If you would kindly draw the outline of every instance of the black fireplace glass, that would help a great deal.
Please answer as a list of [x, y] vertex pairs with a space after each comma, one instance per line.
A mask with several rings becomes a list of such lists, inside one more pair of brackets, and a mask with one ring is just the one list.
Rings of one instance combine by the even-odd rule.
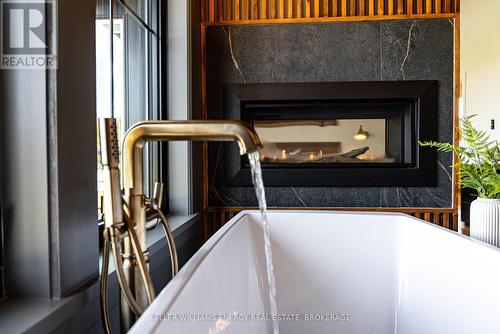
[[[310, 164], [314, 165], [337, 164], [369, 164], [392, 165], [411, 164], [413, 160], [411, 137], [405, 134], [405, 119], [410, 120], [415, 101], [396, 102], [392, 101], [372, 101], [368, 103], [344, 102], [340, 103], [315, 101], [315, 103], [275, 103], [271, 104], [253, 103], [244, 105], [246, 121], [254, 127], [262, 142], [263, 148], [260, 152], [261, 163], [269, 167], [288, 164]], [[412, 125], [408, 124], [410, 130]]]

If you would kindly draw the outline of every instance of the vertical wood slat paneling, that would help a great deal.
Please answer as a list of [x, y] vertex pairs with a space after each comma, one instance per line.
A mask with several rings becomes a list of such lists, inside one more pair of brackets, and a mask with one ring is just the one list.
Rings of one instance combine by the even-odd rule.
[[458, 213], [454, 213], [456, 214], [450, 215], [452, 223], [452, 227], [451, 225], [449, 228], [454, 231], [458, 231], [459, 229], [459, 224]]
[[206, 7], [207, 2], [203, 0], [201, 0], [200, 17], [200, 21], [203, 22], [209, 21], [207, 20], [206, 14], [208, 11]]
[[209, 0], [209, 21], [211, 22], [215, 21], [215, 0]]
[[313, 15], [315, 18], [319, 17], [320, 11], [320, 5], [319, 1], [321, 0], [314, 0], [313, 5]]
[[329, 17], [329, 0], [322, 0], [322, 6], [323, 6], [321, 14], [322, 17]]
[[217, 229], [216, 223], [217, 219], [218, 212], [213, 212], [211, 216], [211, 219], [209, 231], [210, 235], [212, 235]]
[[283, 19], [285, 16], [285, 0], [279, 0], [278, 9], [278, 18]]
[[356, 13], [356, 2], [358, 1], [354, 0], [349, 0], [349, 11], [348, 9], [349, 16], [354, 16], [358, 15]]
[[406, 3], [406, 8], [407, 14], [414, 14], [414, 1], [412, 0], [407, 0]]
[[226, 0], [226, 14], [225, 16], [228, 21], [232, 20], [232, 12], [233, 6], [232, 2], [236, 0]]
[[359, 0], [358, 7], [359, 16], [366, 16], [366, 1], [364, 0]]
[[404, 14], [404, 0], [397, 0], [397, 14], [400, 15]]
[[426, 0], [425, 8], [425, 12], [426, 14], [430, 14], [432, 13], [432, 9], [433, 5], [432, 6], [433, 0]]
[[341, 0], [331, 0], [331, 16], [333, 17], [337, 17], [339, 14], [339, 2], [337, 2]]
[[219, 22], [223, 20], [223, 0], [217, 0], [217, 18]]
[[377, 11], [378, 15], [385, 15], [385, 4], [383, 0], [379, 0], [377, 1], [378, 5], [378, 9]]
[[240, 0], [234, 0], [234, 20], [238, 21], [239, 19], [240, 21]]
[[375, 0], [368, 0], [368, 15], [371, 16], [375, 15]]
[[293, 0], [287, 0], [287, 13], [286, 17], [289, 18], [293, 18]]
[[444, 214], [443, 217], [443, 224], [442, 226], [446, 228], [450, 228], [449, 219], [449, 214]]
[[387, 3], [387, 15], [394, 15], [394, 0], [388, 0]]
[[267, 0], [259, 0], [261, 1], [260, 8], [260, 19], [265, 19], [269, 18], [267, 16]]
[[251, 17], [249, 16], [250, 8], [250, 1], [248, 0], [243, 0], [242, 7], [242, 13], [241, 17], [243, 20], [247, 20]]
[[417, 4], [417, 6], [416, 4], [417, 9], [416, 13], [418, 14], [422, 14], [423, 12], [423, 1], [425, 0], [416, 0]]
[[304, 0], [305, 2], [305, 8], [304, 17], [309, 18], [311, 17], [311, 0]]
[[220, 228], [225, 225], [225, 223], [229, 220], [226, 220], [226, 212], [221, 212], [220, 217], [220, 222], [218, 226]]
[[419, 15], [433, 15], [458, 13], [460, 6], [459, 0], [201, 0], [201, 14], [202, 22], [216, 22], [250, 20], [265, 20], [336, 17], [365, 16]]
[[268, 0], [268, 18], [272, 19], [276, 18], [276, 0]]
[[434, 1], [435, 7], [435, 12], [436, 14], [440, 14], [441, 12], [441, 0], [436, 0]]
[[330, 10], [330, 6], [328, 4], [329, 1], [327, 0], [321, 0], [320, 5], [320, 16], [322, 17], [326, 17], [330, 16], [329, 12]]
[[453, 0], [444, 0], [444, 11], [447, 12], [447, 13], [452, 11], [451, 5], [452, 1]]

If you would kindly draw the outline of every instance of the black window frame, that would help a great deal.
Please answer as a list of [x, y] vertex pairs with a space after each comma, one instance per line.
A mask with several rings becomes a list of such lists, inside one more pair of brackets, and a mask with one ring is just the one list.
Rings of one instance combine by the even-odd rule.
[[[0, 205], [0, 300], [4, 298], [5, 297], [4, 282], [4, 266], [3, 251], [4, 243], [3, 234], [4, 236], [3, 229], [3, 209], [1, 204]], [[0, 181], [0, 187], [2, 183]]]

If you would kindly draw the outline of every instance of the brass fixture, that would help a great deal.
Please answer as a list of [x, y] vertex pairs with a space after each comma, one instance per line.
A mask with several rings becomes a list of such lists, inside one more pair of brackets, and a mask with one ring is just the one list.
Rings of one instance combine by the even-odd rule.
[[[247, 125], [241, 122], [225, 120], [220, 121], [215, 120], [211, 121], [151, 121], [139, 123], [132, 127], [125, 136], [123, 147], [123, 160], [124, 186], [125, 190], [130, 189], [132, 194], [142, 194], [142, 149], [144, 145], [147, 141], [201, 141], [205, 140], [212, 141], [236, 141], [240, 148], [240, 154], [244, 154], [255, 151], [261, 146], [260, 141], [255, 131]], [[141, 181], [136, 184], [136, 179]]]
[[178, 272], [177, 255], [173, 237], [165, 215], [160, 208], [163, 184], [156, 183], [153, 198], [147, 198], [143, 190], [143, 148], [146, 142], [155, 141], [237, 141], [241, 155], [252, 152], [262, 147], [255, 131], [247, 125], [241, 122], [225, 120], [215, 121], [147, 121], [136, 124], [126, 133], [123, 143], [123, 191], [119, 188], [118, 149], [116, 142], [116, 124], [114, 119], [104, 119], [101, 123], [102, 158], [105, 174], [104, 219], [105, 219], [103, 267], [101, 277], [101, 302], [102, 318], [106, 333], [110, 333], [107, 309], [107, 267], [109, 263], [109, 251], [112, 251], [118, 279], [122, 292], [121, 310], [123, 331], [128, 331], [136, 319], [153, 300], [155, 294], [148, 268], [148, 256], [146, 231], [156, 227], [159, 223], [149, 221], [156, 219], [161, 221], [170, 251], [173, 276]]
[[363, 126], [361, 124], [360, 127], [357, 133], [355, 134], [354, 139], [361, 141], [365, 140], [369, 137], [369, 133], [368, 132], [363, 130]]
[[111, 333], [109, 322], [107, 295], [107, 279], [110, 251], [112, 252], [119, 284], [125, 301], [136, 315], [140, 315], [144, 309], [138, 302], [129, 286], [123, 265], [122, 250], [122, 237], [126, 236], [131, 240], [131, 244], [140, 272], [140, 277], [147, 288], [147, 298], [150, 303], [154, 298], [154, 291], [151, 278], [147, 269], [147, 265], [132, 222], [123, 206], [123, 200], [120, 185], [119, 158], [119, 151], [117, 135], [116, 120], [110, 118], [101, 120], [100, 126], [101, 148], [101, 158], [103, 167], [105, 188], [103, 199], [104, 235], [103, 257], [100, 284], [101, 314], [105, 333]]

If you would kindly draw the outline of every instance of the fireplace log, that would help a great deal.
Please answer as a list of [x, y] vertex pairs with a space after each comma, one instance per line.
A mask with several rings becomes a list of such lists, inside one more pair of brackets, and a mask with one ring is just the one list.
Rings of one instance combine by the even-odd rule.
[[341, 157], [348, 158], [352, 159], [367, 152], [369, 149], [369, 147], [364, 147], [362, 148], [356, 149], [343, 154], [340, 154], [337, 156]]
[[330, 156], [323, 157], [317, 160], [318, 161], [332, 163], [345, 163], [354, 162], [358, 159], [355, 158], [365, 153], [369, 150], [369, 147], [362, 147], [364, 148], [355, 149], [346, 153], [339, 154], [335, 154]]
[[338, 126], [338, 120], [330, 120], [277, 120], [255, 121], [255, 128], [273, 128], [280, 127], [301, 126], [316, 126], [320, 127], [333, 126]]

